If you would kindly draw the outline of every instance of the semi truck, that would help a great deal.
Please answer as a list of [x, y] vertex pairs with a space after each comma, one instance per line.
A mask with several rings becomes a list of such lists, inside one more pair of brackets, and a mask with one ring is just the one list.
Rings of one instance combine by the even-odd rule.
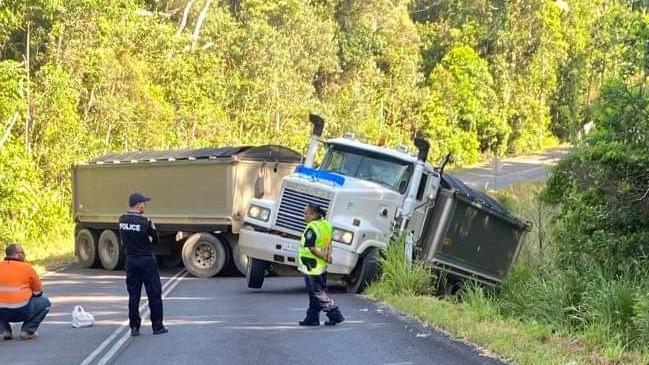
[[326, 217], [333, 225], [333, 260], [327, 271], [343, 281], [349, 292], [360, 293], [379, 273], [379, 261], [382, 250], [396, 237], [406, 237], [408, 260], [422, 260], [433, 269], [445, 272], [457, 278], [471, 278], [493, 286], [505, 278], [518, 254], [529, 225], [508, 213], [503, 207], [484, 193], [473, 191], [460, 181], [443, 173], [443, 168], [436, 168], [427, 162], [429, 144], [424, 138], [414, 138], [417, 154], [412, 154], [404, 147], [393, 149], [366, 143], [357, 139], [351, 134], [325, 141], [325, 152], [321, 164], [315, 169], [314, 161], [324, 127], [324, 119], [316, 115], [310, 115], [313, 131], [304, 164], [297, 167], [293, 174], [283, 177], [277, 198], [251, 198], [239, 234], [239, 245], [242, 253], [249, 257], [246, 273], [247, 286], [251, 288], [261, 288], [269, 266], [280, 272], [277, 267], [292, 269], [296, 268], [301, 235], [306, 225], [303, 214], [306, 203], [315, 203], [326, 210]]
[[145, 214], [152, 219], [158, 230], [161, 243], [152, 248], [162, 266], [176, 266], [182, 262], [190, 273], [199, 277], [211, 277], [232, 266], [244, 273], [247, 266], [247, 257], [241, 254], [237, 241], [248, 200], [253, 197], [271, 199], [275, 197], [282, 178], [292, 172], [302, 159], [301, 154], [283, 146], [266, 145], [122, 153], [105, 155], [88, 162], [74, 164], [72, 171], [72, 209], [75, 226], [75, 253], [82, 267], [102, 267], [108, 270], [120, 269], [125, 262], [125, 250], [118, 235], [118, 218], [128, 210], [127, 200], [130, 193], [141, 192], [153, 198], [147, 205]]

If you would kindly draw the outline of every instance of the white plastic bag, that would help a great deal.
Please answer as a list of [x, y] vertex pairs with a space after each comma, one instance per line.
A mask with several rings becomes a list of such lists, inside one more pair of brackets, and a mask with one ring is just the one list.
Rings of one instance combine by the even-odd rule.
[[95, 320], [93, 315], [85, 311], [83, 307], [79, 305], [74, 307], [72, 314], [72, 326], [75, 328], [91, 327], [94, 323]]

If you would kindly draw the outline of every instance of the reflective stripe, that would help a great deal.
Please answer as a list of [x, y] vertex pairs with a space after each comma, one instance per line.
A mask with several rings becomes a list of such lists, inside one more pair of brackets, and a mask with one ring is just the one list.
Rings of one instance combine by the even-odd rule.
[[21, 302], [15, 303], [6, 303], [0, 302], [0, 308], [14, 309], [19, 308], [20, 308], [27, 305], [29, 303], [30, 299], [28, 299], [26, 300]]
[[4, 286], [0, 286], [0, 293], [15, 293], [20, 292], [26, 289], [29, 289], [32, 288], [28, 285], [24, 285], [20, 287]]

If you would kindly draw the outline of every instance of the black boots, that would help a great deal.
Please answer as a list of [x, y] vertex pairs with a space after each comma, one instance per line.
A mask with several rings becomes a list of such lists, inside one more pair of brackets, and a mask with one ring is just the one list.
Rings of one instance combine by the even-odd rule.
[[153, 335], [157, 335], [164, 334], [169, 332], [168, 327], [164, 326], [161, 327], [161, 328], [153, 330]]
[[334, 326], [339, 323], [343, 322], [345, 320], [342, 314], [339, 309], [337, 307], [326, 314], [329, 319], [325, 324], [327, 326]]
[[[325, 322], [325, 326], [334, 326], [344, 321], [345, 320], [340, 310], [336, 306], [336, 308], [330, 311], [326, 314], [329, 320]], [[313, 315], [307, 314], [304, 320], [300, 321], [299, 324], [301, 326], [319, 326], [320, 324], [318, 315]]]
[[304, 320], [300, 321], [299, 324], [301, 326], [320, 326], [319, 315], [315, 315], [307, 314], [307, 315]]

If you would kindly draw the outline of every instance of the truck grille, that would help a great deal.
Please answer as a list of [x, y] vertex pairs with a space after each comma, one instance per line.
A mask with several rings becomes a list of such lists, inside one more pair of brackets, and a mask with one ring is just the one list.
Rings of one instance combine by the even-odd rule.
[[276, 222], [277, 227], [278, 226], [302, 233], [306, 226], [304, 219], [304, 209], [307, 203], [314, 203], [326, 210], [329, 210], [330, 199], [291, 189], [285, 187], [281, 200]]

